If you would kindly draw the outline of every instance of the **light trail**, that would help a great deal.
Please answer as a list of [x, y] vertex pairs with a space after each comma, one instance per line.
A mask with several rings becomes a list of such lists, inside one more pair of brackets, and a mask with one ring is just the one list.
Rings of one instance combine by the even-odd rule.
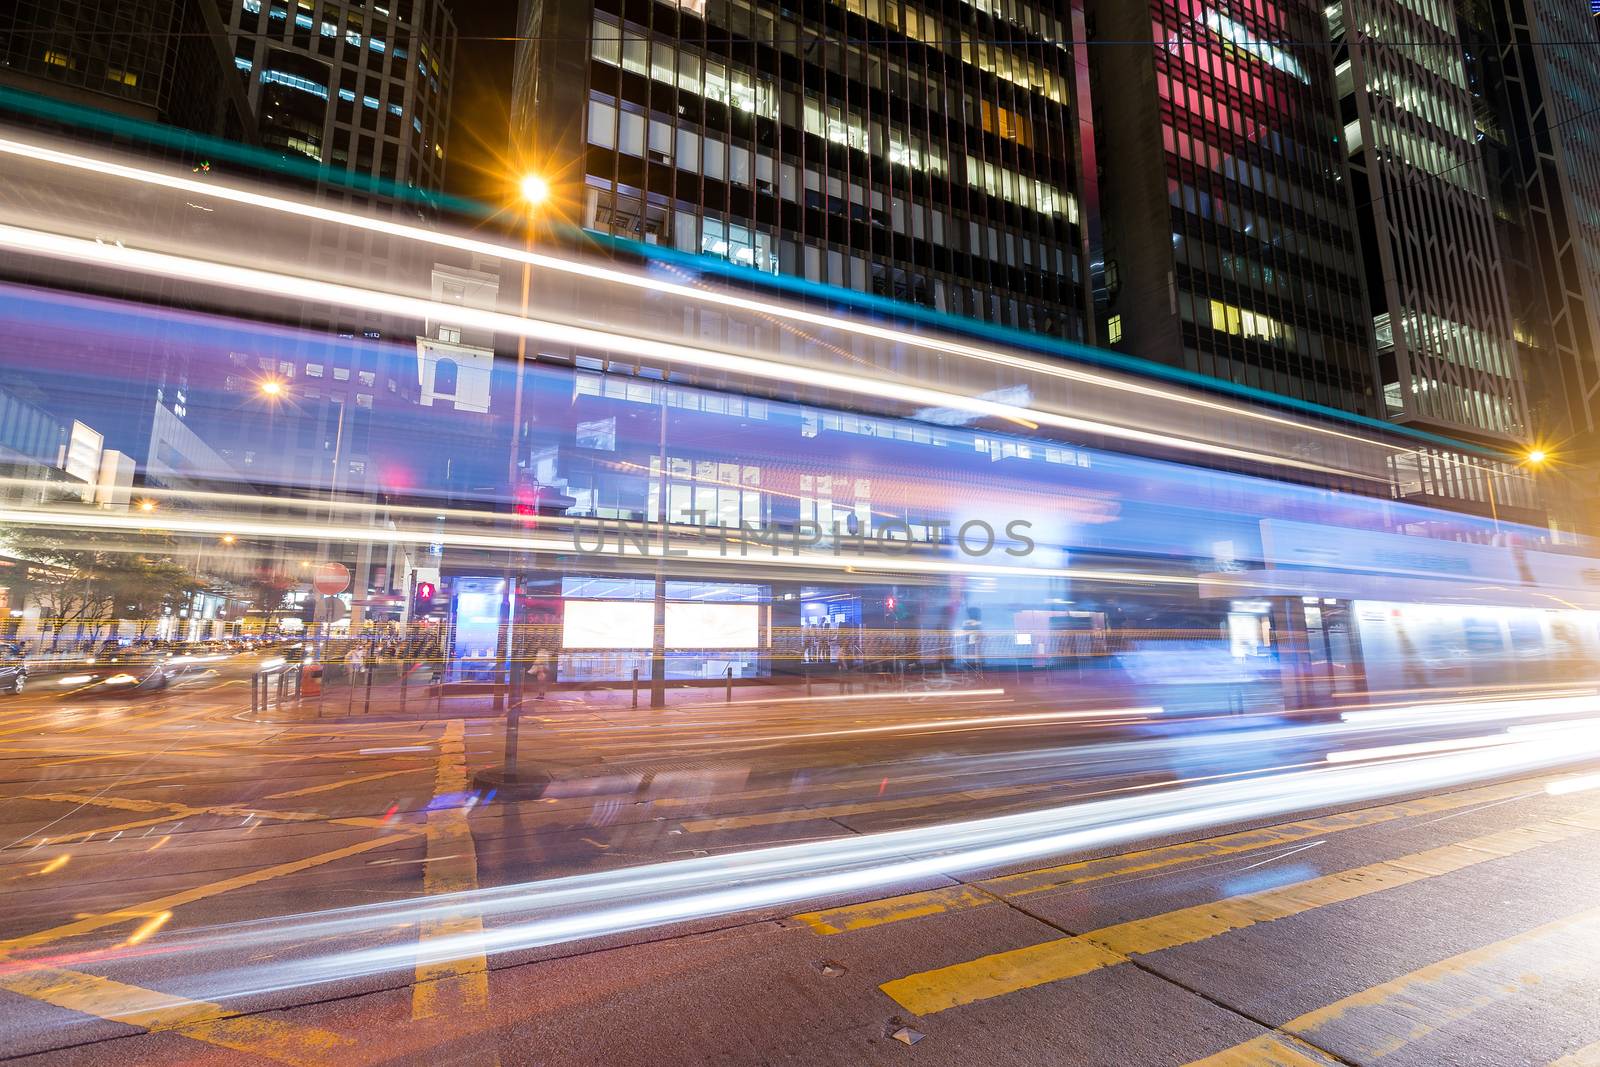
[[[1131, 708], [1004, 714], [930, 720], [865, 727], [850, 727], [831, 730], [750, 737], [718, 737], [693, 739], [682, 743], [696, 745], [750, 744], [778, 741], [794, 741], [906, 732], [937, 732], [945, 730], [990, 729], [1091, 719], [1108, 721], [1146, 718], [1163, 712], [1161, 707], [1136, 707]], [[896, 694], [904, 697], [918, 694]]]
[[[572, 540], [512, 534], [497, 534], [381, 526], [300, 523], [238, 517], [209, 518], [198, 515], [167, 515], [156, 524], [148, 516], [55, 507], [34, 509], [0, 508], [0, 523], [59, 528], [113, 530], [137, 533], [156, 528], [167, 532], [212, 535], [232, 529], [242, 536], [403, 545], [442, 545], [513, 552], [542, 551], [571, 554], [574, 550]], [[650, 541], [641, 554], [635, 545], [619, 544], [584, 554], [642, 561], [662, 559], [795, 569], [826, 569], [860, 574], [881, 572], [992, 577], [1053, 577], [1091, 581], [1190, 586], [1199, 580], [1191, 576], [1064, 567], [1007, 566], [932, 559], [900, 559], [887, 556], [855, 557], [818, 553], [739, 557], [708, 548], [673, 546], [667, 556], [659, 539]]]
[[1325, 760], [1330, 763], [1343, 763], [1386, 759], [1498, 746], [1515, 743], [1517, 739], [1507, 734], [1500, 734], [1458, 739], [1409, 743], [1363, 749], [1337, 750], [1326, 755]]
[[1455, 722], [1476, 721], [1495, 721], [1510, 718], [1533, 718], [1600, 710], [1600, 692], [1587, 690], [1574, 695], [1551, 695], [1536, 699], [1493, 699], [1478, 701], [1449, 701], [1414, 704], [1380, 709], [1344, 711], [1341, 715], [1342, 721], [1353, 724], [1389, 725], [1426, 724], [1427, 717], [1450, 715]]
[[1115, 376], [897, 328], [856, 321], [731, 292], [706, 289], [580, 260], [540, 253], [526, 248], [461, 236], [247, 190], [222, 183], [202, 182], [108, 159], [0, 138], [0, 152], [35, 162], [189, 194], [453, 250], [490, 256], [535, 267], [636, 289], [643, 289], [695, 303], [708, 304], [851, 334], [892, 344], [918, 347], [965, 359], [1173, 402], [1399, 453], [1413, 453], [1417, 449], [1338, 429]]
[[[698, 920], [791, 907], [801, 902], [891, 891], [918, 882], [1330, 807], [1348, 807], [1397, 795], [1443, 791], [1488, 779], [1532, 775], [1600, 758], [1600, 735], [1576, 737], [1529, 734], [1492, 747], [1461, 749], [1398, 762], [1335, 763], [1226, 781], [1210, 780], [1028, 812], [686, 859], [480, 890], [191, 930], [127, 956], [129, 962], [161, 955], [165, 986], [197, 999], [231, 1001], [328, 983], [393, 974], [409, 977], [419, 963], [516, 952]], [[487, 929], [418, 942], [411, 938], [373, 947], [369, 940], [466, 915], [494, 921]], [[36, 966], [85, 965], [114, 968], [124, 952], [114, 948], [37, 960], [15, 958], [2, 969], [14, 973]], [[263, 958], [248, 967], [236, 964], [244, 950], [262, 957], [296, 945], [286, 959]], [[352, 949], [328, 948], [328, 942], [347, 936], [370, 942]], [[1330, 723], [1326, 730], [1345, 733], [1372, 729]], [[133, 992], [122, 1010], [137, 1011], [139, 994]]]
[[160, 277], [197, 285], [324, 304], [418, 320], [447, 320], [471, 327], [560, 346], [624, 354], [646, 361], [690, 366], [790, 385], [817, 387], [871, 400], [890, 399], [914, 408], [947, 408], [1014, 421], [1020, 419], [1080, 434], [1091, 434], [1229, 459], [1341, 476], [1351, 474], [1343, 468], [987, 399], [809, 365], [801, 365], [584, 326], [579, 326], [291, 275], [8, 225], [0, 225], [0, 248], [76, 263]]

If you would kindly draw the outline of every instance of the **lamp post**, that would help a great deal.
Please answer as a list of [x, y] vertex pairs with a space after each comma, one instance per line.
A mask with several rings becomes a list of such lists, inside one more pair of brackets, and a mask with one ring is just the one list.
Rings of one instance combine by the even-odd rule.
[[[1512, 466], [1513, 471], [1525, 468], [1537, 469], [1543, 466], [1551, 456], [1545, 449], [1533, 448], [1523, 454]], [[1494, 487], [1496, 477], [1490, 469], [1486, 474], [1487, 495], [1496, 536], [1500, 534], [1500, 522], [1496, 495]]]
[[[516, 663], [514, 632], [516, 578], [509, 548], [504, 575], [501, 608], [501, 665], [493, 703], [494, 709], [506, 711], [506, 732], [503, 767], [490, 783], [496, 788], [514, 791], [520, 787], [542, 789], [543, 779], [536, 776], [524, 782], [517, 772], [521, 704], [520, 665]], [[527, 340], [525, 332], [518, 331], [516, 365], [509, 444], [507, 492], [515, 502], [520, 487], [524, 381], [527, 356]], [[522, 213], [524, 250], [531, 253], [537, 213], [550, 198], [551, 188], [547, 178], [530, 172], [519, 179], [517, 189]], [[525, 257], [522, 263], [519, 317], [525, 320], [529, 312], [531, 288], [531, 265]]]
[[[346, 398], [339, 398], [338, 413], [329, 488], [329, 523], [336, 524], [339, 519], [336, 504], [341, 470], [347, 406]], [[278, 405], [291, 395], [287, 384], [275, 377], [266, 377], [257, 382], [257, 390], [275, 412]], [[321, 661], [325, 647], [330, 623], [324, 618], [323, 600], [319, 598], [315, 604], [314, 624], [321, 624], [316, 633], [317, 645], [316, 656]], [[367, 569], [364, 564], [358, 571], [361, 587], [351, 592], [353, 598], [366, 596], [364, 585]], [[327, 556], [326, 542], [321, 542], [318, 549], [318, 557]], [[356, 620], [351, 619], [351, 630], [355, 630]]]

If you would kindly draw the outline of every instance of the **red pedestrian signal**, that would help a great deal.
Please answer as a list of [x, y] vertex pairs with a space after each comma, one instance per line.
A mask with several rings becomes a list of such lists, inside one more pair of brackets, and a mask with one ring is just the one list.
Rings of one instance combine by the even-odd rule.
[[420, 581], [415, 584], [412, 615], [422, 615], [427, 613], [430, 609], [437, 591], [435, 584], [431, 582]]

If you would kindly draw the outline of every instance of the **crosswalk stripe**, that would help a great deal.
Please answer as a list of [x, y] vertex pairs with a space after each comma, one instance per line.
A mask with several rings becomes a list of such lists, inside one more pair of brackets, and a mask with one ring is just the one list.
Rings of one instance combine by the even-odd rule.
[[173, 996], [89, 974], [62, 969], [42, 968], [0, 976], [0, 988], [55, 1006], [155, 1032], [169, 1032], [214, 1045], [294, 1065], [317, 1067], [342, 1054], [348, 1056], [359, 1048], [354, 1040], [331, 1032], [260, 1016], [243, 1016], [217, 1004]]
[[915, 1014], [926, 1015], [1076, 976], [1131, 960], [1133, 956], [1158, 952], [1446, 874], [1600, 830], [1600, 820], [1567, 817], [1548, 820], [1286, 885], [1105, 927], [1087, 933], [1002, 952], [883, 983], [879, 988], [899, 1004]]
[[[1278, 1030], [1192, 1063], [1188, 1067], [1231, 1067], [1278, 1062], [1267, 1057], [1308, 1048], [1308, 1043], [1333, 1046], [1322, 1037], [1337, 1027], [1341, 1038], [1337, 1051], [1343, 1060], [1365, 1062], [1387, 1056], [1483, 1008], [1542, 985], [1551, 975], [1530, 970], [1524, 958], [1550, 959], [1549, 949], [1574, 943], [1589, 943], [1600, 931], [1600, 907], [1558, 919], [1519, 934], [1442, 960], [1285, 1022]], [[1600, 1043], [1556, 1061], [1563, 1067], [1600, 1063], [1600, 1059], [1582, 1057], [1600, 1051]], [[1588, 960], [1569, 960], [1565, 967], [1588, 966]]]
[[1377, 807], [1084, 861], [990, 879], [971, 886], [962, 885], [801, 914], [793, 917], [819, 934], [830, 935], [1000, 902], [1004, 899], [1157, 871], [1180, 865], [1298, 843], [1339, 832], [1370, 827], [1405, 818], [1442, 813], [1520, 797], [1545, 795], [1526, 783], [1513, 783], [1428, 797], [1386, 806]]

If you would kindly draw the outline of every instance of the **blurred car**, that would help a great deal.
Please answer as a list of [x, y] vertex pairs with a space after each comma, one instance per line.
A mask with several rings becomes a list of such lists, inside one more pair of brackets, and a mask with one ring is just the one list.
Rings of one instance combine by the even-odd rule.
[[153, 692], [163, 689], [189, 669], [184, 656], [175, 657], [164, 651], [124, 649], [110, 657], [102, 657], [96, 664], [97, 672], [69, 675], [62, 678], [59, 684], [74, 687], [74, 694], [82, 696], [105, 696]]
[[17, 695], [24, 691], [28, 678], [28, 670], [23, 650], [16, 644], [0, 644], [0, 689]]

